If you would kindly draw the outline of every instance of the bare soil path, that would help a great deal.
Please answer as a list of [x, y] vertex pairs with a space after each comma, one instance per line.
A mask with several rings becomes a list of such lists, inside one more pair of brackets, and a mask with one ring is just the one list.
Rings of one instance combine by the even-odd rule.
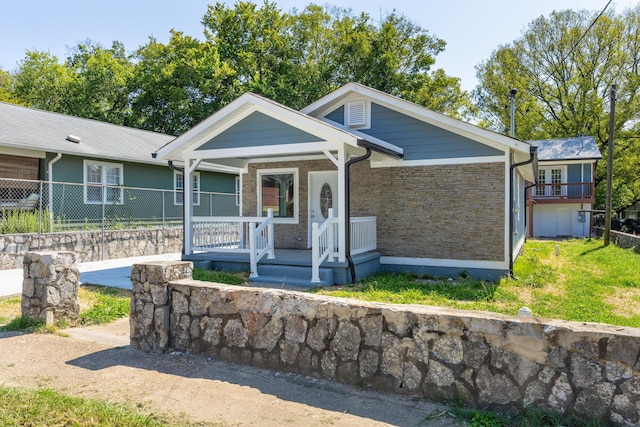
[[196, 355], [184, 354], [149, 354], [129, 348], [129, 324], [127, 318], [111, 324], [66, 330], [70, 337], [41, 334], [0, 333], [0, 385], [33, 388], [51, 388], [72, 396], [105, 399], [115, 403], [140, 404], [148, 411], [182, 414], [192, 420], [223, 426], [422, 426], [461, 426], [466, 424], [451, 417], [446, 406], [407, 397], [377, 393], [318, 379], [232, 364]]

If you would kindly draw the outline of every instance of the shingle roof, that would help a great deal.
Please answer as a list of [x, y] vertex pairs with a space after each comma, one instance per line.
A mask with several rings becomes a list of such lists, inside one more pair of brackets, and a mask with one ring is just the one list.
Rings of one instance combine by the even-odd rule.
[[578, 160], [601, 159], [602, 157], [593, 136], [586, 136], [584, 137], [578, 137], [559, 139], [537, 140], [527, 142], [538, 147], [537, 152], [538, 160], [542, 161], [557, 160]]
[[[75, 155], [79, 156], [157, 164], [166, 164], [165, 160], [153, 159], [151, 154], [175, 138], [172, 136], [81, 118], [24, 107], [12, 104], [0, 102], [0, 147], [9, 147]], [[75, 143], [66, 139], [69, 134], [81, 138], [80, 143]]]

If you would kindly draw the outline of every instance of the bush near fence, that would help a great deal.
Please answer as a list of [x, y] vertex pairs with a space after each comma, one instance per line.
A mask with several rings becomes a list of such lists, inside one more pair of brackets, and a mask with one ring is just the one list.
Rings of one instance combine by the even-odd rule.
[[[80, 184], [75, 183], [27, 180], [0, 179], [0, 233], [13, 233], [37, 232], [41, 233], [74, 230], [115, 230], [178, 226], [182, 224], [183, 213], [182, 194], [173, 190], [117, 186]], [[236, 194], [200, 191], [196, 195], [197, 202], [193, 207], [194, 214], [198, 216], [229, 216], [238, 215], [238, 202]]]

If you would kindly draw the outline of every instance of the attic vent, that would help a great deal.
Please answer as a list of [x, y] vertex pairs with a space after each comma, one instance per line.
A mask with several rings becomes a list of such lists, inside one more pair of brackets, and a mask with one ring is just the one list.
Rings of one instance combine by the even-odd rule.
[[356, 101], [347, 103], [346, 113], [347, 117], [346, 118], [347, 126], [352, 127], [363, 127], [367, 125], [367, 116], [366, 101]]
[[81, 142], [81, 138], [77, 136], [69, 134], [66, 138], [66, 140], [75, 143], [79, 143]]

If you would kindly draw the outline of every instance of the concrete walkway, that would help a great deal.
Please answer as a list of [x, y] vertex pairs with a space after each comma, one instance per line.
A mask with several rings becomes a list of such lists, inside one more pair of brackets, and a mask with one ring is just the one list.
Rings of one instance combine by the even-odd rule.
[[[182, 254], [176, 253], [125, 258], [91, 262], [78, 263], [78, 268], [80, 271], [80, 280], [81, 284], [88, 284], [101, 285], [118, 288], [131, 289], [130, 274], [131, 266], [136, 263], [161, 260], [179, 260]], [[17, 295], [22, 294], [23, 269], [12, 269], [10, 270], [0, 270], [0, 297], [4, 296]]]

